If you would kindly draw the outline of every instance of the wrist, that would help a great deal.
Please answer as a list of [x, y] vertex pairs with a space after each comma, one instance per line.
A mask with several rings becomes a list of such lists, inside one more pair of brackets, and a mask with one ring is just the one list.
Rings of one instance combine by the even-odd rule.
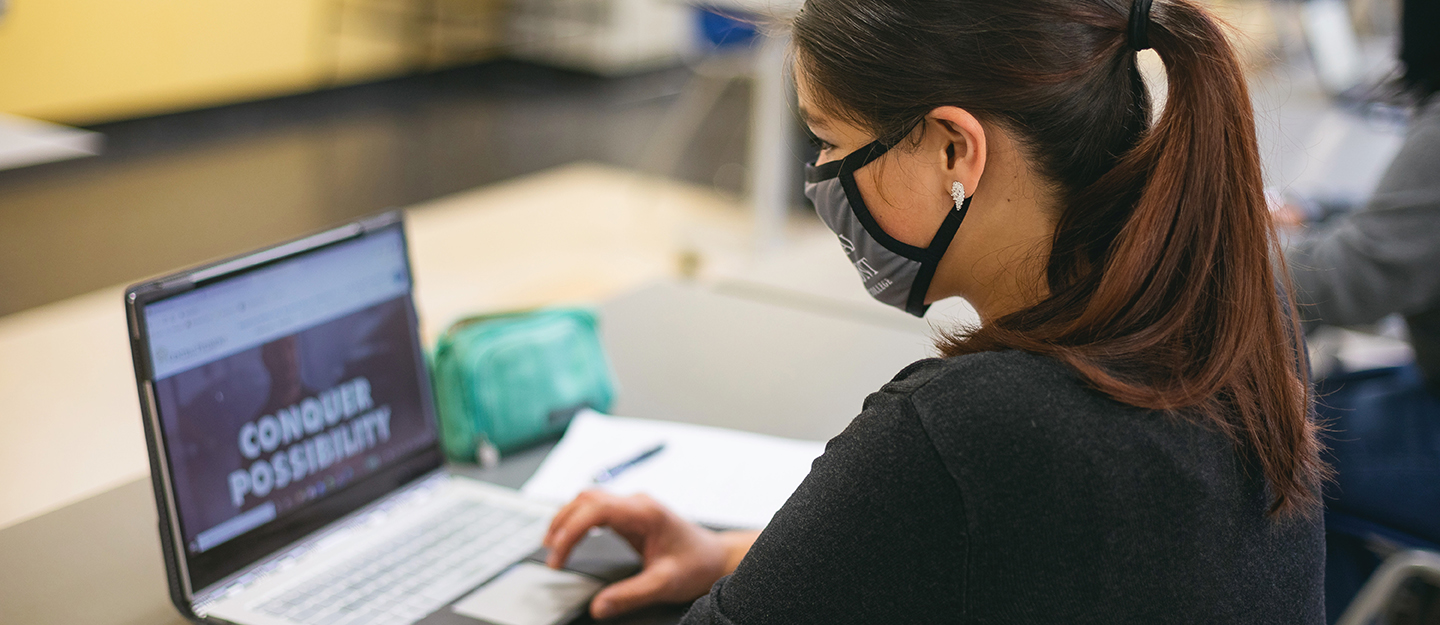
[[720, 531], [718, 536], [725, 553], [723, 571], [722, 576], [733, 573], [747, 553], [759, 535], [759, 531], [744, 530]]

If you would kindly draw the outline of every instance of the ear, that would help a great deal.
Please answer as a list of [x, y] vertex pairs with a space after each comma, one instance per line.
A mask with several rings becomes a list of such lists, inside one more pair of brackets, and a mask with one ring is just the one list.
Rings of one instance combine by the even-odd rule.
[[949, 181], [959, 181], [965, 188], [966, 196], [972, 195], [977, 189], [985, 168], [987, 151], [985, 131], [979, 120], [966, 110], [951, 105], [933, 109], [926, 117], [926, 121], [937, 134], [936, 138], [940, 165], [943, 169], [942, 173]]

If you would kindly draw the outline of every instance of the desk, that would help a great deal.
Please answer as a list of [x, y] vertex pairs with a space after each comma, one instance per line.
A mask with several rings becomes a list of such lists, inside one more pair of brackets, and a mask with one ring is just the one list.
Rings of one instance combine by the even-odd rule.
[[[615, 413], [741, 428], [763, 433], [824, 440], [839, 432], [860, 409], [861, 400], [911, 361], [926, 356], [930, 348], [922, 326], [889, 326], [841, 308], [811, 310], [777, 292], [728, 290], [675, 282], [663, 282], [607, 300], [601, 307], [602, 331], [617, 373], [621, 392]], [[0, 622], [30, 625], [177, 625], [184, 622], [168, 601], [158, 539], [153, 499], [147, 479], [139, 479], [0, 531]], [[514, 488], [534, 472], [547, 450], [540, 448], [510, 456], [496, 469], [461, 468], [476, 477]], [[657, 610], [614, 622], [637, 624], [675, 622], [677, 609]]]

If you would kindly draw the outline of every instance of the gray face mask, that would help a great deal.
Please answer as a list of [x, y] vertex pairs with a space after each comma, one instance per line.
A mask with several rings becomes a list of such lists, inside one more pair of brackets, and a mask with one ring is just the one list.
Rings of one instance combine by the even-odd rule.
[[902, 243], [884, 232], [866, 207], [854, 178], [855, 172], [883, 155], [891, 147], [876, 141], [859, 149], [840, 160], [806, 167], [805, 195], [812, 201], [821, 220], [839, 237], [842, 248], [856, 268], [868, 293], [877, 300], [918, 316], [923, 316], [929, 306], [924, 299], [939, 262], [952, 240], [970, 205], [969, 197], [947, 215], [927, 247], [921, 248]]

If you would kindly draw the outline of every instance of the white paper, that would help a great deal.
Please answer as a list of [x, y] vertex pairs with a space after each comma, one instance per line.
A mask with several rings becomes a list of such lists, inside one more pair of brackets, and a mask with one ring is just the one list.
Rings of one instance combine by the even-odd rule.
[[453, 605], [451, 609], [458, 614], [500, 625], [554, 625], [563, 618], [574, 614], [576, 609], [586, 605], [589, 600], [604, 584], [596, 579], [568, 571], [556, 570], [530, 562], [522, 562]]
[[[591, 411], [578, 413], [561, 440], [521, 491], [528, 496], [557, 503], [568, 502], [585, 489], [598, 488], [621, 495], [645, 493], [688, 519], [715, 526], [734, 528], [763, 528], [810, 471], [811, 462], [824, 451], [824, 443], [781, 438], [719, 428], [644, 419], [607, 416]], [[601, 472], [622, 463], [663, 442], [662, 452], [628, 469], [604, 484], [593, 484], [594, 477]]]

